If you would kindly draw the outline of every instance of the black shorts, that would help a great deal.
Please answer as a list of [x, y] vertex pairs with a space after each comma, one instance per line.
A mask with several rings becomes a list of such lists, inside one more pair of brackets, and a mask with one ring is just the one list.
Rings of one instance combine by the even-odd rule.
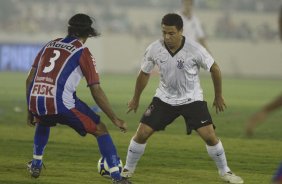
[[[166, 126], [172, 123], [177, 117], [181, 116], [185, 119], [187, 134], [191, 134], [192, 130], [196, 130], [201, 127], [213, 124], [211, 116], [208, 110], [206, 101], [196, 101], [189, 104], [181, 105], [177, 106], [173, 106], [162, 101], [158, 97], [154, 97], [151, 103], [144, 113], [140, 121], [140, 122], [149, 126], [155, 131], [164, 130]], [[216, 127], [213, 125], [214, 129]]]

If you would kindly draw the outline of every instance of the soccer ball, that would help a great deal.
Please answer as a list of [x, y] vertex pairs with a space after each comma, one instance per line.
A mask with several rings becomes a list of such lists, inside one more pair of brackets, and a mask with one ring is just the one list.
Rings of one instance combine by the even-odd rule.
[[[97, 165], [98, 173], [102, 176], [106, 178], [110, 178], [109, 179], [111, 178], [109, 169], [106, 159], [107, 158], [101, 157], [98, 161]], [[123, 164], [121, 160], [119, 158], [119, 163], [118, 165], [120, 174], [122, 172]]]

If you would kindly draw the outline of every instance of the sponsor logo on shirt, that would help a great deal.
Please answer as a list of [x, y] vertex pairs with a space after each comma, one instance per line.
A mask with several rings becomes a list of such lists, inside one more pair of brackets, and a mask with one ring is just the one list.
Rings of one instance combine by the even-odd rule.
[[33, 86], [31, 93], [32, 93], [32, 96], [40, 96], [53, 97], [54, 95], [54, 86], [49, 84], [37, 83], [36, 82]]

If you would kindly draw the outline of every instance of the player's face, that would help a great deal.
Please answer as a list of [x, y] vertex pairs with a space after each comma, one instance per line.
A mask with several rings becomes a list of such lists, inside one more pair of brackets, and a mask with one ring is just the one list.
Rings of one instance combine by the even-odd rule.
[[175, 49], [176, 47], [176, 49], [181, 45], [182, 35], [182, 29], [180, 30], [176, 30], [178, 29], [174, 26], [170, 26], [162, 25], [162, 31], [163, 37], [165, 44], [171, 49]]

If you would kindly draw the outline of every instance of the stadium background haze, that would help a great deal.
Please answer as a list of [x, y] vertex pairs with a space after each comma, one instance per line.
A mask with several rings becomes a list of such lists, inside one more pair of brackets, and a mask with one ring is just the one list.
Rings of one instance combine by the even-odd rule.
[[[144, 1], [132, 0], [63, 0], [54, 1], [34, 0], [10, 0], [0, 1], [0, 70], [26, 70], [32, 61], [32, 57], [25, 57], [34, 55], [40, 46], [51, 37], [57, 37], [65, 34], [66, 20], [75, 13], [82, 12], [95, 17], [102, 36], [94, 41], [90, 39], [87, 43], [97, 60], [99, 72], [130, 73], [135, 72], [139, 69], [140, 61], [143, 50], [148, 44], [152, 40], [160, 37], [159, 27], [161, 18], [165, 13], [178, 11], [181, 5], [180, 1], [160, 0], [148, 0]], [[235, 1], [229, 0], [195, 0], [195, 13], [200, 19], [207, 35], [210, 47], [216, 61], [220, 64], [223, 74], [231, 76], [281, 78], [282, 74], [281, 49], [278, 37], [277, 14], [281, 1], [275, 0], [239, 0]]]

